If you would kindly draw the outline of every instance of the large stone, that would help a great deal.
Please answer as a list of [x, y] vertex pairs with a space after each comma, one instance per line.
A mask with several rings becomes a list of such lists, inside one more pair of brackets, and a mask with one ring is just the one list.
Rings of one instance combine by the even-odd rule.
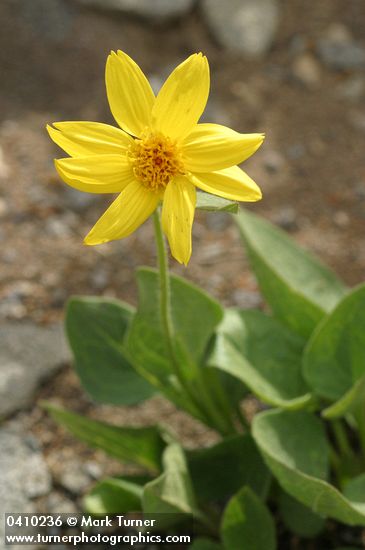
[[223, 46], [229, 50], [240, 52], [251, 57], [256, 57], [260, 56], [269, 50], [275, 38], [276, 33], [279, 21], [279, 9], [276, 0], [202, 0], [202, 7], [203, 13], [210, 28], [217, 41]]
[[37, 388], [44, 379], [53, 374], [58, 367], [69, 360], [70, 356], [64, 337], [62, 327], [58, 325], [50, 327], [39, 327], [30, 323], [11, 323], [0, 326], [0, 416], [6, 416], [18, 410], [27, 406], [31, 403]]
[[17, 9], [19, 19], [29, 25], [36, 34], [47, 41], [52, 42], [61, 42], [66, 39], [72, 29], [73, 15], [72, 3], [61, 0], [12, 0], [13, 4]]
[[78, 0], [78, 2], [84, 5], [95, 7], [106, 10], [117, 10], [121, 12], [142, 17], [153, 22], [162, 22], [180, 17], [190, 11], [196, 0]]
[[[45, 462], [39, 450], [33, 443], [29, 444], [26, 436], [17, 430], [13, 431], [11, 427], [0, 428], [0, 470], [1, 474], [0, 493], [0, 517], [4, 518], [5, 513], [13, 512], [16, 513], [30, 513], [37, 512], [31, 499], [38, 496], [45, 495], [49, 493], [51, 489], [51, 477]], [[4, 519], [0, 523], [0, 549], [9, 547], [2, 546], [4, 539]], [[23, 546], [10, 546], [15, 549], [24, 548]], [[27, 546], [30, 550], [34, 546]]]

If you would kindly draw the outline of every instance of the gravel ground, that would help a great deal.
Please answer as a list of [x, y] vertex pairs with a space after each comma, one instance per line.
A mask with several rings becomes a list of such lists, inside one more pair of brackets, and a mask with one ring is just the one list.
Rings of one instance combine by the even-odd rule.
[[[106, 100], [103, 77], [105, 60], [110, 49], [124, 49], [138, 61], [157, 87], [175, 64], [195, 50], [208, 54], [212, 73], [212, 91], [205, 119], [232, 126], [241, 132], [266, 131], [267, 138], [263, 147], [244, 167], [262, 187], [265, 199], [249, 208], [287, 229], [297, 241], [325, 260], [351, 286], [365, 279], [365, 179], [364, 156], [365, 134], [365, 75], [360, 53], [365, 51], [363, 28], [365, 5], [361, 0], [324, 0], [320, 2], [282, 1], [278, 31], [270, 50], [256, 59], [249, 59], [236, 52], [227, 52], [207, 24], [199, 6], [171, 24], [156, 25], [122, 14], [91, 11], [72, 2], [55, 2], [58, 11], [39, 17], [40, 0], [19, 11], [20, 0], [3, 0], [0, 6], [0, 73], [4, 75], [0, 91], [0, 324], [26, 321], [41, 325], [62, 321], [64, 304], [71, 294], [92, 294], [118, 297], [136, 304], [135, 267], [155, 264], [155, 255], [151, 220], [127, 239], [98, 247], [84, 247], [81, 240], [109, 203], [109, 198], [85, 195], [69, 189], [57, 178], [52, 159], [63, 155], [46, 136], [45, 123], [61, 120], [93, 120], [112, 122]], [[187, 269], [171, 261], [172, 270], [198, 283], [226, 305], [260, 306], [260, 298], [231, 217], [198, 213], [194, 226], [193, 257]], [[140, 407], [113, 411], [107, 407], [94, 407], [85, 397], [73, 372], [67, 367], [39, 390], [38, 397], [49, 398], [95, 417], [136, 424], [167, 418], [190, 446], [211, 443], [214, 436], [158, 398]], [[121, 466], [88, 449], [57, 428], [36, 405], [15, 419], [39, 438], [56, 486], [63, 499], [74, 500], [62, 478], [62, 464], [82, 461], [86, 477], [80, 493], [92, 482], [92, 465], [103, 473], [118, 473]], [[51, 506], [44, 498], [39, 503], [46, 508]]]

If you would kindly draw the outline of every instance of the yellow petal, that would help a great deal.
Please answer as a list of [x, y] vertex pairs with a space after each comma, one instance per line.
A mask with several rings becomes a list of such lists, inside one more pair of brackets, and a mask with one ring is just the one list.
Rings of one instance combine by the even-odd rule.
[[253, 154], [260, 146], [264, 139], [264, 135], [256, 133], [248, 134], [241, 134], [231, 129], [221, 125], [204, 123], [196, 126], [193, 130], [186, 138], [183, 145], [184, 164], [189, 171], [206, 172], [220, 170], [241, 163]]
[[134, 231], [151, 215], [158, 205], [159, 199], [158, 194], [152, 192], [136, 181], [132, 181], [114, 201], [97, 222], [85, 238], [84, 243], [88, 245], [95, 245], [126, 237]]
[[162, 213], [162, 227], [168, 239], [172, 255], [178, 261], [186, 265], [189, 261], [192, 250], [191, 234], [196, 202], [196, 191], [194, 185], [188, 181], [185, 177], [179, 176], [173, 179], [167, 186], [164, 195]]
[[189, 174], [189, 179], [192, 183], [204, 191], [229, 199], [233, 200], [251, 202], [257, 201], [262, 198], [262, 194], [256, 183], [242, 170], [237, 165], [229, 168], [214, 172]]
[[48, 125], [46, 126], [51, 139], [67, 153], [71, 156], [91, 156], [97, 154], [125, 153], [129, 145], [133, 143], [133, 138], [118, 128], [106, 124], [95, 122], [90, 122], [76, 121], [74, 122], [58, 122], [53, 124], [54, 128]]
[[151, 113], [155, 98], [153, 91], [147, 79], [137, 64], [124, 52], [118, 51], [118, 53], [113, 52], [109, 55], [106, 66], [106, 86], [108, 99], [111, 111], [115, 119], [121, 128], [132, 135], [139, 137], [145, 128], [150, 125]]
[[200, 53], [192, 55], [176, 68], [170, 75], [162, 87], [157, 97], [152, 113], [152, 121], [154, 129], [172, 138], [181, 139], [187, 135], [197, 123], [205, 108], [209, 93], [209, 84], [210, 82], [208, 60]]
[[134, 178], [133, 170], [126, 155], [109, 154], [111, 155], [96, 155], [87, 157], [67, 158], [55, 160], [55, 166], [61, 178], [70, 186], [81, 191], [92, 193], [114, 193], [122, 191]]

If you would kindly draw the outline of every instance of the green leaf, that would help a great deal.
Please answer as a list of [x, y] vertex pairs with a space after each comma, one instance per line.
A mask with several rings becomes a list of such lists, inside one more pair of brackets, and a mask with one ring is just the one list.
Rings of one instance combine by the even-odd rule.
[[223, 547], [219, 544], [207, 538], [199, 538], [194, 540], [193, 544], [190, 546], [190, 550], [223, 550]]
[[145, 427], [141, 428], [127, 427], [120, 427], [93, 420], [65, 410], [46, 402], [44, 406], [56, 421], [68, 429], [74, 436], [83, 441], [96, 448], [100, 448], [108, 454], [124, 462], [137, 464], [146, 468], [152, 471], [160, 471], [161, 457], [165, 444], [160, 432], [157, 427]]
[[311, 255], [299, 247], [284, 232], [267, 221], [247, 211], [241, 210], [237, 217], [237, 223], [248, 250], [249, 258], [263, 294], [275, 314], [279, 319], [304, 337], [308, 337], [325, 314], [332, 309], [345, 293], [345, 288], [332, 272]]
[[223, 543], [226, 550], [238, 549], [243, 550], [276, 550], [276, 546], [274, 521], [265, 505], [249, 487], [244, 487], [230, 500], [224, 512], [221, 529]]
[[209, 359], [209, 365], [214, 366], [236, 377], [249, 387], [262, 401], [272, 405], [290, 409], [301, 408], [310, 402], [311, 396], [301, 374], [302, 349], [304, 344], [301, 338], [274, 319], [259, 311], [251, 310], [226, 310], [224, 319], [217, 329], [217, 336], [212, 353]]
[[365, 511], [362, 504], [344, 496], [336, 488], [325, 481], [328, 474], [328, 461], [329, 449], [322, 422], [312, 414], [304, 411], [296, 411], [292, 412], [276, 410], [272, 410], [256, 415], [253, 422], [253, 436], [267, 464], [283, 489], [320, 516], [333, 518], [350, 525], [365, 525]]
[[325, 520], [316, 514], [311, 510], [283, 491], [279, 494], [279, 507], [281, 516], [288, 529], [294, 533], [302, 537], [312, 538], [318, 535], [323, 529], [325, 525]]
[[350, 480], [347, 484], [344, 489], [344, 495], [349, 499], [354, 502], [359, 506], [365, 516], [365, 475], [363, 472], [362, 474]]
[[71, 348], [75, 357], [75, 368], [86, 391], [98, 402], [120, 405], [128, 405], [140, 402], [150, 397], [156, 390], [136, 372], [126, 357], [123, 338], [133, 314], [132, 308], [121, 302], [116, 300], [93, 297], [73, 297], [68, 303], [66, 314], [66, 329]]
[[106, 478], [100, 482], [91, 490], [89, 494], [84, 497], [83, 501], [86, 512], [95, 515], [99, 514], [103, 515], [124, 513], [142, 510], [142, 500], [143, 488], [142, 483], [148, 482], [149, 478], [136, 478], [136, 480], [119, 478]]
[[202, 514], [198, 509], [194, 492], [184, 453], [180, 446], [176, 443], [171, 443], [166, 449], [163, 456], [163, 473], [157, 478], [145, 485], [143, 495], [143, 510], [145, 514], [165, 514], [164, 526], [159, 522], [159, 528], [167, 527], [178, 520], [180, 515], [192, 516], [198, 519], [202, 519]]
[[190, 473], [197, 496], [200, 502], [222, 501], [238, 491], [243, 485], [249, 485], [261, 498], [265, 498], [269, 489], [271, 475], [263, 461], [251, 436], [247, 434], [228, 437], [212, 447], [191, 451], [187, 454]]
[[[348, 410], [352, 401], [358, 398], [358, 388], [352, 388], [354, 384], [360, 380], [365, 374], [365, 285], [361, 285], [353, 290], [340, 302], [332, 313], [325, 318], [313, 335], [306, 348], [304, 355], [303, 372], [306, 380], [317, 394], [332, 401], [345, 400], [345, 407], [340, 402], [340, 409]], [[361, 392], [362, 383], [359, 382]]]
[[197, 196], [196, 208], [198, 209], [212, 212], [217, 211], [224, 211], [236, 214], [238, 211], [238, 203], [224, 198], [209, 194], [204, 192], [198, 191]]

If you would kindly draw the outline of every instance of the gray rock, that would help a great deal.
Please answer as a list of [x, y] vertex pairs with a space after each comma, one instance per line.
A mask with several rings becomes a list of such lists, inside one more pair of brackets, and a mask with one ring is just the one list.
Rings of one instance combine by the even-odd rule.
[[63, 0], [13, 0], [13, 4], [18, 5], [18, 9], [19, 17], [32, 27], [35, 32], [47, 40], [53, 42], [60, 42], [64, 40], [71, 30], [73, 19], [73, 15], [72, 4]]
[[297, 56], [303, 54], [307, 51], [308, 47], [308, 38], [305, 36], [301, 34], [295, 34], [292, 38], [289, 43], [289, 53], [294, 56]]
[[103, 473], [103, 470], [101, 466], [98, 462], [94, 461], [89, 461], [84, 464], [84, 470], [87, 475], [93, 480], [97, 480], [102, 477]]
[[305, 154], [306, 150], [304, 145], [300, 143], [294, 143], [288, 147], [287, 152], [288, 158], [291, 160], [298, 160], [302, 158]]
[[39, 327], [29, 323], [16, 324], [11, 323], [0, 326], [0, 416], [6, 416], [30, 404], [37, 388], [42, 381], [53, 373], [61, 365], [70, 359], [70, 355], [63, 334], [62, 326]]
[[[27, 465], [32, 474], [23, 480], [23, 487], [25, 494], [29, 499], [34, 499], [49, 494], [51, 490], [52, 480], [42, 456], [40, 453], [33, 452], [29, 457]], [[28, 448], [31, 449], [30, 445]]]
[[354, 111], [350, 111], [348, 116], [350, 124], [351, 124], [354, 129], [363, 134], [365, 134], [365, 115], [362, 111], [358, 110]]
[[274, 223], [275, 223], [284, 229], [290, 231], [294, 230], [298, 228], [297, 214], [294, 208], [287, 206], [279, 209], [276, 213], [273, 218]]
[[355, 184], [354, 189], [355, 194], [358, 199], [363, 200], [365, 199], [365, 182], [361, 181], [360, 181]]
[[279, 21], [279, 9], [276, 0], [227, 0], [223, 2], [222, 0], [202, 0], [202, 8], [204, 16], [216, 39], [223, 46], [229, 50], [240, 52], [251, 57], [257, 57], [262, 55], [268, 51], [274, 41]]
[[70, 209], [78, 213], [82, 213], [92, 206], [100, 202], [100, 195], [82, 192], [70, 187], [66, 185], [61, 188], [63, 189], [62, 198], [63, 205], [66, 209]]
[[349, 70], [365, 68], [365, 48], [356, 42], [347, 28], [341, 24], [334, 24], [329, 27], [323, 37], [318, 41], [317, 48], [317, 52], [323, 63], [332, 69], [339, 70]]
[[263, 305], [263, 301], [262, 297], [259, 292], [254, 291], [250, 290], [240, 289], [233, 290], [232, 297], [235, 305], [242, 308], [247, 309], [255, 309], [259, 308]]
[[91, 480], [89, 476], [85, 471], [83, 467], [82, 463], [74, 461], [70, 461], [63, 464], [63, 470], [59, 478], [59, 482], [61, 486], [74, 495], [78, 495], [84, 493], [89, 486], [90, 486]]
[[[23, 513], [30, 513], [37, 512], [31, 500], [33, 497], [47, 494], [51, 489], [51, 479], [50, 474], [40, 452], [35, 450], [27, 444], [26, 439], [21, 433], [17, 433], [8, 427], [0, 428], [0, 470], [1, 474], [0, 495], [0, 517], [4, 518], [4, 514], [8, 512]], [[4, 522], [0, 521], [0, 540], [3, 540], [4, 532]], [[21, 546], [13, 546], [10, 548], [24, 548]], [[0, 549], [5, 548], [0, 542]], [[30, 549], [35, 547], [27, 546]]]
[[37, 285], [26, 280], [19, 280], [13, 282], [7, 289], [0, 302], [0, 318], [19, 319], [23, 318], [27, 313], [27, 309], [23, 302], [24, 299], [34, 294], [37, 290]]
[[345, 81], [338, 85], [337, 90], [337, 95], [342, 99], [354, 102], [361, 100], [365, 95], [365, 79], [363, 75], [355, 74], [346, 79]]
[[75, 504], [75, 503], [67, 498], [62, 494], [56, 492], [52, 492], [47, 499], [47, 512], [57, 514], [72, 514], [80, 512]]
[[208, 213], [205, 217], [204, 223], [207, 225], [208, 229], [213, 231], [220, 232], [225, 230], [231, 223], [231, 217], [225, 212], [218, 212], [220, 211], [212, 213]]
[[2, 299], [0, 305], [0, 318], [4, 318], [8, 319], [17, 320], [21, 319], [25, 317], [27, 313], [27, 308], [22, 302], [21, 298], [15, 295], [11, 295]]
[[274, 174], [278, 173], [285, 168], [286, 163], [285, 159], [281, 153], [275, 150], [270, 149], [266, 149], [262, 155], [262, 161], [265, 168], [269, 173]]
[[191, 10], [196, 0], [77, 0], [81, 4], [106, 10], [117, 10], [121, 12], [142, 17], [153, 22], [162, 22], [181, 17]]
[[103, 267], [96, 267], [95, 271], [92, 272], [90, 279], [91, 279], [91, 283], [94, 289], [98, 291], [104, 290], [108, 285], [110, 282], [110, 274], [109, 270], [108, 270]]
[[59, 216], [60, 217], [52, 217], [48, 219], [45, 225], [45, 231], [47, 236], [64, 237], [69, 237], [72, 233], [68, 224], [63, 218]]

